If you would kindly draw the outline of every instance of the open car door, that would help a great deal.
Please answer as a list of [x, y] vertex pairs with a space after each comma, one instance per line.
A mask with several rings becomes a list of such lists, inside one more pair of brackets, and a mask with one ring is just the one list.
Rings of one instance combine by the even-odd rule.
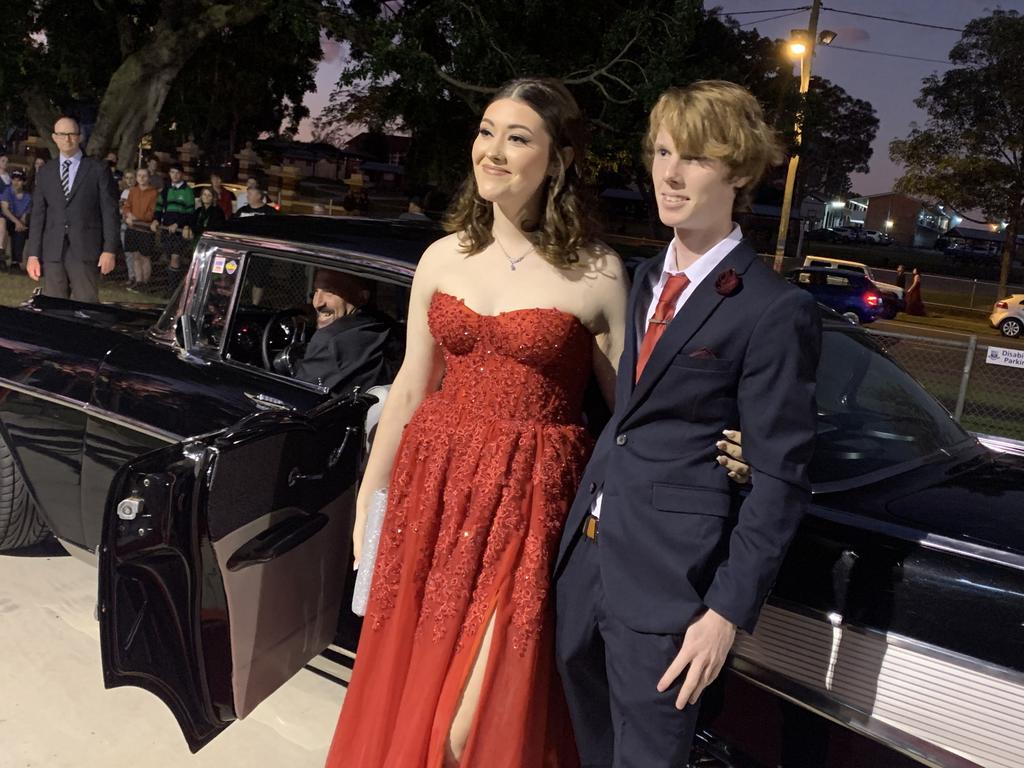
[[365, 413], [376, 399], [358, 393], [322, 404], [305, 415], [288, 410], [256, 413], [223, 432], [162, 448], [125, 465], [113, 478], [105, 514], [99, 561], [99, 610], [105, 687], [138, 686], [158, 695], [173, 712], [193, 753], [234, 721], [243, 717], [333, 641], [347, 579], [355, 577], [349, 565], [356, 490], [362, 461]]

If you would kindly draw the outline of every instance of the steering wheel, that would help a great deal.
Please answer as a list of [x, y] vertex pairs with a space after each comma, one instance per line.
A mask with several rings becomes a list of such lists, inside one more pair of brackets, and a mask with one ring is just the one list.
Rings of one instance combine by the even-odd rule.
[[[271, 335], [276, 328], [288, 333], [287, 338], [281, 348], [286, 347], [298, 339], [305, 327], [305, 323], [300, 324], [296, 318], [307, 315], [307, 309], [300, 307], [292, 307], [280, 310], [272, 314], [263, 329], [261, 340], [261, 354], [264, 367], [269, 371], [273, 371], [273, 357], [270, 346]], [[287, 325], [282, 321], [288, 320]]]

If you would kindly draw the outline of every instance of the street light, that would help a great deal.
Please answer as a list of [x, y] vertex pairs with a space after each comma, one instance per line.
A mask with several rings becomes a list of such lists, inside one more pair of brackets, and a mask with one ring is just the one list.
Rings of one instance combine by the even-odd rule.
[[813, 0], [807, 29], [792, 30], [787, 48], [790, 54], [798, 58], [800, 65], [800, 84], [799, 93], [802, 101], [796, 119], [794, 141], [796, 148], [789, 161], [774, 260], [774, 269], [778, 272], [782, 271], [797, 168], [799, 161], [799, 149], [802, 141], [804, 96], [808, 91], [816, 39], [823, 45], [829, 45], [836, 37], [836, 33], [829, 30], [823, 30], [819, 38], [817, 27], [822, 0]]

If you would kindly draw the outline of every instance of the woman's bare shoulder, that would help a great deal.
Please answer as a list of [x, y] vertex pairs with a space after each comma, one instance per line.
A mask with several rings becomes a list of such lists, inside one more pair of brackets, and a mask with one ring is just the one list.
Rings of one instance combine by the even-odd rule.
[[418, 276], [422, 277], [442, 272], [448, 269], [457, 261], [462, 259], [465, 254], [461, 244], [459, 233], [452, 233], [432, 242], [425, 250], [419, 260], [416, 271]]
[[576, 267], [584, 278], [583, 283], [589, 293], [598, 295], [608, 299], [628, 292], [629, 278], [622, 259], [616, 251], [602, 241], [595, 241], [580, 251]]

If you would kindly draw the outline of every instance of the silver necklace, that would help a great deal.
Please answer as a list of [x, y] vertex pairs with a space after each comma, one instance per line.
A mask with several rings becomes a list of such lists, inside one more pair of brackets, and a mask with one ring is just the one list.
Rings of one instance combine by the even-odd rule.
[[494, 236], [494, 241], [496, 242], [506, 258], [509, 264], [511, 271], [516, 271], [516, 265], [523, 261], [525, 258], [534, 248], [533, 244], [521, 255], [515, 258], [511, 256], [496, 236]]

